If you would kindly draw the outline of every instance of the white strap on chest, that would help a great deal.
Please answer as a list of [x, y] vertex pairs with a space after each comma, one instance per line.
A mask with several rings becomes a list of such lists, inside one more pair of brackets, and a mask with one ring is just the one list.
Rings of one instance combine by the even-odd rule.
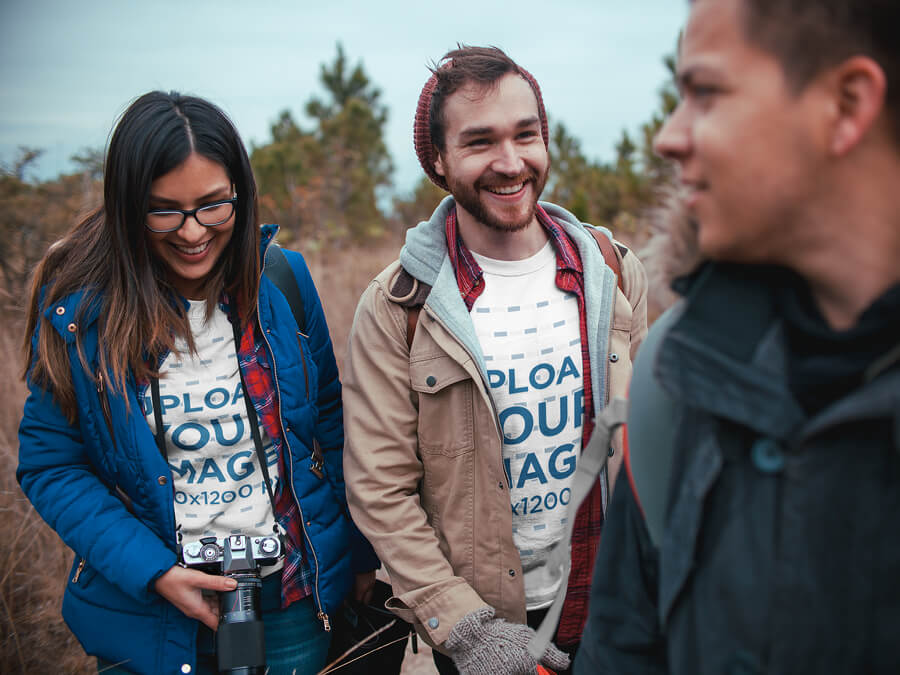
[[628, 402], [621, 398], [615, 398], [595, 417], [595, 429], [589, 442], [579, 457], [572, 487], [572, 497], [568, 507], [568, 517], [564, 536], [553, 549], [547, 562], [547, 570], [559, 572], [562, 582], [555, 598], [540, 626], [528, 646], [529, 652], [539, 661], [550, 643], [557, 627], [566, 595], [568, 578], [571, 566], [570, 546], [577, 512], [580, 506], [587, 497], [608, 460], [612, 436], [615, 430], [627, 421]]

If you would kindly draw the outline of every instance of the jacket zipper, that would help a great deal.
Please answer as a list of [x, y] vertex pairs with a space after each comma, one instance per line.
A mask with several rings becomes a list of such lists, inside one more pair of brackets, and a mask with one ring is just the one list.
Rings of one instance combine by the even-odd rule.
[[85, 566], [86, 562], [86, 558], [81, 558], [74, 575], [71, 581], [73, 584], [77, 584]]
[[301, 361], [303, 368], [306, 397], [307, 401], [310, 397], [309, 386], [309, 379], [305, 355], [300, 337], [309, 338], [298, 330], [297, 335], [298, 345], [300, 349]]
[[[278, 403], [279, 415], [279, 425], [287, 454], [285, 463], [289, 473], [289, 483], [292, 495], [297, 506], [301, 521], [300, 526], [313, 558], [315, 570], [315, 578], [313, 588], [317, 610], [317, 617], [322, 621], [325, 632], [331, 632], [331, 626], [329, 617], [323, 610], [319, 593], [319, 564], [316, 552], [305, 526], [305, 518], [294, 487], [293, 478], [292, 453], [284, 426], [282, 414], [282, 405], [277, 375], [277, 367], [274, 353], [257, 314], [257, 324], [270, 356], [272, 365], [273, 381]], [[303, 359], [302, 347], [300, 355]], [[304, 361], [304, 371], [306, 366]]]

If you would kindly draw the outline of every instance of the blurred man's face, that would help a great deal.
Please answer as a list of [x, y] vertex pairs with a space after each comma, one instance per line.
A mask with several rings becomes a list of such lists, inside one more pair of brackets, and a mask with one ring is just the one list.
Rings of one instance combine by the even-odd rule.
[[656, 137], [655, 146], [657, 152], [677, 162], [688, 208], [698, 223], [700, 250], [710, 258], [746, 262], [783, 262], [782, 251], [796, 240], [795, 228], [802, 227], [802, 213], [816, 197], [816, 176], [824, 158], [821, 142], [817, 142], [815, 119], [823, 102], [809, 87], [798, 93], [790, 91], [782, 69], [773, 55], [748, 42], [742, 30], [741, 0], [698, 0], [694, 1], [679, 53], [678, 78], [682, 101]]

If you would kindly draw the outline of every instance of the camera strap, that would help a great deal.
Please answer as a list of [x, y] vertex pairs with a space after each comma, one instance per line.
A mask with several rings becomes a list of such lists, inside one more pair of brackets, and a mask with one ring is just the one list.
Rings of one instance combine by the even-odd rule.
[[[258, 461], [264, 480], [275, 520], [275, 531], [280, 533], [281, 529], [278, 524], [275, 498], [260, 435], [258, 417], [254, 406], [248, 394], [243, 372], [238, 362], [238, 370], [241, 381], [241, 386], [249, 425]], [[150, 385], [154, 416], [155, 430], [154, 435], [157, 446], [163, 458], [168, 461], [164, 430], [162, 420], [162, 412], [158, 378], [150, 377]], [[234, 338], [235, 355], [238, 351], [241, 337], [237, 320], [233, 321], [232, 325]]]

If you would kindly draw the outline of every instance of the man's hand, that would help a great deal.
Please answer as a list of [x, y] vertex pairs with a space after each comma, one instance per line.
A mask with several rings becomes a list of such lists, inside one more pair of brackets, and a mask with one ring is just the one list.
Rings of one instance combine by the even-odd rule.
[[196, 570], [188, 569], [175, 565], [155, 581], [155, 590], [187, 616], [198, 620], [213, 630], [217, 630], [219, 605], [217, 597], [204, 596], [201, 590], [210, 590], [220, 592], [234, 590], [237, 586], [236, 580], [228, 577], [207, 574]]
[[375, 585], [376, 575], [375, 569], [371, 571], [358, 574], [355, 577], [353, 592], [353, 597], [356, 602], [360, 604], [368, 604], [372, 597]]
[[461, 675], [492, 675], [496, 673], [506, 673], [510, 675], [530, 675], [536, 672], [539, 664], [557, 671], [566, 670], [570, 664], [569, 656], [550, 644], [538, 663], [528, 651], [528, 645], [535, 631], [526, 625], [512, 623], [494, 617], [494, 609], [486, 605], [466, 615], [454, 626], [444, 644]]

